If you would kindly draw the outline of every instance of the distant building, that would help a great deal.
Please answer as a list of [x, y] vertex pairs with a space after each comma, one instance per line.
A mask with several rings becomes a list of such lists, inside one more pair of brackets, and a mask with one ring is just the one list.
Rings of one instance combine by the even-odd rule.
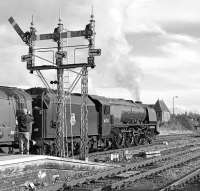
[[165, 101], [161, 100], [158, 99], [154, 106], [154, 108], [156, 112], [158, 121], [162, 123], [167, 122], [170, 120], [170, 112], [168, 108], [164, 102]]

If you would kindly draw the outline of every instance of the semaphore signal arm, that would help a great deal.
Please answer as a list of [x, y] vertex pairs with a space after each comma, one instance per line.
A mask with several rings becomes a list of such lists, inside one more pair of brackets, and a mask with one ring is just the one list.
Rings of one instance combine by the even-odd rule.
[[[92, 47], [94, 47], [92, 39], [93, 39], [95, 35], [95, 31], [93, 31], [92, 24], [90, 23], [86, 25], [85, 30], [73, 31], [67, 31], [63, 32], [59, 30], [59, 26], [55, 28], [53, 33], [41, 34], [37, 35], [36, 32], [35, 28], [32, 26], [30, 27], [30, 31], [24, 32], [23, 31], [15, 21], [13, 17], [10, 17], [8, 20], [13, 27], [14, 29], [23, 41], [23, 42], [29, 46], [29, 54], [21, 56], [21, 61], [23, 62], [27, 62], [27, 69], [31, 71], [31, 73], [36, 70], [46, 70], [62, 68], [63, 69], [68, 69], [82, 67], [84, 66], [94, 68], [95, 66], [94, 60], [94, 56], [100, 56], [101, 54], [101, 49], [95, 49]], [[73, 38], [75, 37], [85, 37], [89, 42], [88, 48], [89, 48], [87, 63], [68, 64], [64, 65], [63, 64], [59, 65], [49, 65], [35, 66], [34, 59], [34, 44], [33, 46], [34, 41], [47, 40], [53, 40], [57, 42], [62, 39], [67, 38]], [[65, 56], [65, 52], [60, 51], [55, 54], [59, 57], [57, 58], [63, 59]]]

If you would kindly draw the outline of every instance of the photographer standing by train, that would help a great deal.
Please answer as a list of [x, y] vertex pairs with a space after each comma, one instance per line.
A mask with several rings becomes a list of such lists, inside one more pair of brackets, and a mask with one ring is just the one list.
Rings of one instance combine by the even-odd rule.
[[30, 113], [26, 108], [24, 108], [22, 113], [18, 116], [17, 121], [18, 119], [18, 129], [19, 145], [19, 149], [21, 154], [29, 154], [30, 143], [29, 142], [31, 136], [32, 130], [33, 117]]

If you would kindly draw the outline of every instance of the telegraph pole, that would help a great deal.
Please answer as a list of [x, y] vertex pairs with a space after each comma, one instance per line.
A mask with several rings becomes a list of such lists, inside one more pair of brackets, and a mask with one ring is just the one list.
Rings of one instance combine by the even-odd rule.
[[172, 100], [173, 106], [172, 104], [173, 109], [172, 107], [173, 111], [173, 118], [175, 114], [174, 103], [175, 98], [178, 98], [178, 96], [173, 96]]
[[[49, 70], [53, 69], [57, 71], [57, 110], [56, 133], [56, 156], [65, 157], [65, 147], [67, 143], [65, 143], [64, 135], [65, 123], [65, 115], [64, 108], [66, 107], [64, 103], [64, 86], [63, 79], [64, 69], [82, 68], [82, 72], [81, 87], [82, 98], [81, 113], [81, 136], [80, 155], [80, 159], [84, 160], [87, 159], [88, 149], [88, 121], [87, 114], [88, 84], [88, 67], [95, 68], [94, 57], [101, 55], [101, 49], [94, 49], [95, 27], [94, 23], [95, 23], [93, 14], [92, 12], [90, 23], [86, 25], [85, 30], [75, 31], [71, 31], [63, 32], [63, 25], [60, 18], [59, 19], [58, 27], [55, 28], [53, 33], [36, 35], [36, 31], [33, 25], [33, 20], [31, 24], [30, 30], [24, 33], [19, 26], [12, 17], [8, 18], [10, 23], [23, 41], [29, 48], [28, 55], [22, 55], [22, 61], [27, 62], [27, 68], [30, 72], [37, 71], [41, 75], [41, 70]], [[89, 54], [87, 62], [83, 63], [63, 64], [63, 60], [66, 56], [66, 52], [63, 49], [63, 42], [62, 44], [64, 38], [73, 38], [76, 37], [83, 37], [89, 41], [89, 45], [87, 47], [89, 50], [88, 54]], [[56, 63], [55, 64], [49, 61], [52, 65], [45, 65], [35, 66], [35, 57], [37, 56], [35, 52], [34, 45], [35, 41], [46, 40], [50, 40], [50, 39], [55, 41], [57, 44], [57, 51], [55, 55], [56, 59]], [[46, 46], [45, 49], [49, 49]]]

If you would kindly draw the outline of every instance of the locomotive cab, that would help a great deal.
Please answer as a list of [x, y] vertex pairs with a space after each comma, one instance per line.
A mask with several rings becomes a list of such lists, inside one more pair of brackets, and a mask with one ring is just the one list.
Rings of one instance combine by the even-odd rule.
[[111, 129], [110, 120], [110, 105], [107, 98], [101, 96], [93, 95], [89, 95], [90, 98], [95, 104], [96, 109], [98, 113], [98, 122], [97, 127], [98, 125], [98, 131], [99, 135], [103, 137], [107, 137], [110, 133]]
[[154, 108], [149, 107], [145, 108], [147, 109], [147, 114], [148, 112], [147, 119], [149, 123], [149, 127], [153, 132], [151, 133], [155, 133], [153, 134], [157, 135], [159, 134], [158, 129], [158, 125], [156, 112]]

